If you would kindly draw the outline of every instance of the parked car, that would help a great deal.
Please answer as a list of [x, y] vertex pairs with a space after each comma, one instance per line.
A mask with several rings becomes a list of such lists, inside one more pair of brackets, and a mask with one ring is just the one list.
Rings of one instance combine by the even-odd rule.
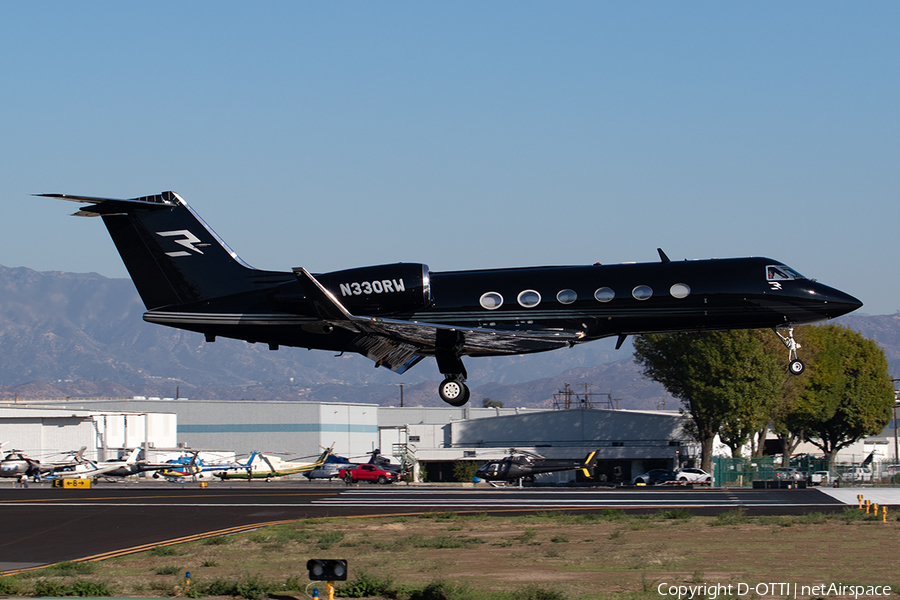
[[699, 468], [683, 468], [676, 472], [677, 476], [677, 481], [693, 483], [697, 482], [702, 483], [712, 483], [712, 475]]
[[806, 473], [794, 467], [781, 467], [776, 469], [775, 470], [775, 479], [783, 481], [806, 481]]
[[829, 471], [815, 471], [810, 477], [810, 483], [813, 485], [828, 485], [831, 480], [831, 475]]
[[654, 485], [660, 483], [677, 480], [676, 473], [670, 470], [664, 469], [653, 469], [649, 471], [633, 478], [633, 482], [636, 486], [637, 484]]
[[325, 458], [325, 462], [319, 467], [303, 475], [309, 479], [331, 479], [339, 476], [339, 470], [342, 468], [351, 467], [352, 463], [346, 458], [338, 456], [332, 454]]
[[895, 479], [900, 473], [900, 465], [896, 464], [891, 464], [883, 467], [882, 474], [882, 479], [889, 481], [900, 482]]
[[359, 481], [367, 481], [374, 483], [388, 484], [398, 480], [398, 476], [397, 472], [391, 470], [383, 469], [378, 466], [369, 464], [351, 466], [339, 469], [339, 477], [349, 484]]
[[856, 467], [845, 470], [840, 476], [841, 481], [858, 482], [872, 482], [872, 472], [870, 468], [866, 467]]

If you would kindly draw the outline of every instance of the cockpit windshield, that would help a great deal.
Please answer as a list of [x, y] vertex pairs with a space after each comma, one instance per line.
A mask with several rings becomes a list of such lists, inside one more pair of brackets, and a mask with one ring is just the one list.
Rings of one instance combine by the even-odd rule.
[[766, 267], [767, 281], [776, 281], [800, 279], [806, 279], [803, 275], [791, 268], [784, 265], [770, 265]]

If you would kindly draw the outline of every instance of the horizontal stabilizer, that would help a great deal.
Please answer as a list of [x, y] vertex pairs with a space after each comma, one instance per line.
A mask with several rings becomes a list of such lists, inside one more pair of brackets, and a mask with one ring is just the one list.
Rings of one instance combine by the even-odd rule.
[[36, 194], [36, 196], [53, 198], [93, 205], [81, 208], [74, 216], [99, 216], [125, 213], [135, 209], [156, 209], [169, 208], [178, 204], [178, 196], [172, 192], [164, 192], [160, 194], [132, 199], [117, 199], [60, 194]]

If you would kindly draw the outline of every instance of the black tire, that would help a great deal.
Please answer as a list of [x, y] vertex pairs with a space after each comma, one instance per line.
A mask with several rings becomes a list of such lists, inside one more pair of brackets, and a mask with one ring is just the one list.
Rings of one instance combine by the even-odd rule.
[[388, 483], [388, 482], [387, 478], [383, 475], [380, 475], [378, 478], [377, 483], [380, 484], [384, 484]]
[[803, 373], [805, 369], [805, 364], [800, 360], [792, 360], [789, 364], [789, 370], [792, 375], [799, 375]]
[[349, 485], [354, 482], [350, 474], [348, 473], [347, 475], [346, 473], [343, 479], [345, 483]]
[[454, 377], [450, 377], [441, 382], [438, 389], [441, 399], [451, 406], [460, 407], [464, 405], [468, 402], [470, 396], [470, 392], [468, 388], [463, 382]]

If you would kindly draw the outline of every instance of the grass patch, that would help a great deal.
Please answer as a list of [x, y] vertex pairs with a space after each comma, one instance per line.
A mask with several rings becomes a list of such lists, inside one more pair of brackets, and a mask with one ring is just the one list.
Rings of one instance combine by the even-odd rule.
[[657, 516], [662, 519], [679, 520], [687, 520], [692, 518], [694, 516], [689, 511], [683, 508], [674, 508], [658, 511]]
[[180, 554], [179, 550], [172, 546], [156, 546], [147, 551], [149, 555], [156, 557], [167, 557], [176, 556]]
[[739, 507], [719, 514], [713, 520], [710, 524], [712, 526], [732, 526], [747, 523], [749, 519], [744, 509]]
[[218, 536], [214, 537], [205, 539], [202, 543], [209, 546], [216, 546], [229, 544], [233, 542], [233, 538], [230, 536]]
[[96, 563], [78, 562], [72, 562], [68, 561], [55, 564], [48, 567], [43, 571], [44, 574], [49, 575], [64, 576], [85, 575], [94, 573], [97, 569]]

